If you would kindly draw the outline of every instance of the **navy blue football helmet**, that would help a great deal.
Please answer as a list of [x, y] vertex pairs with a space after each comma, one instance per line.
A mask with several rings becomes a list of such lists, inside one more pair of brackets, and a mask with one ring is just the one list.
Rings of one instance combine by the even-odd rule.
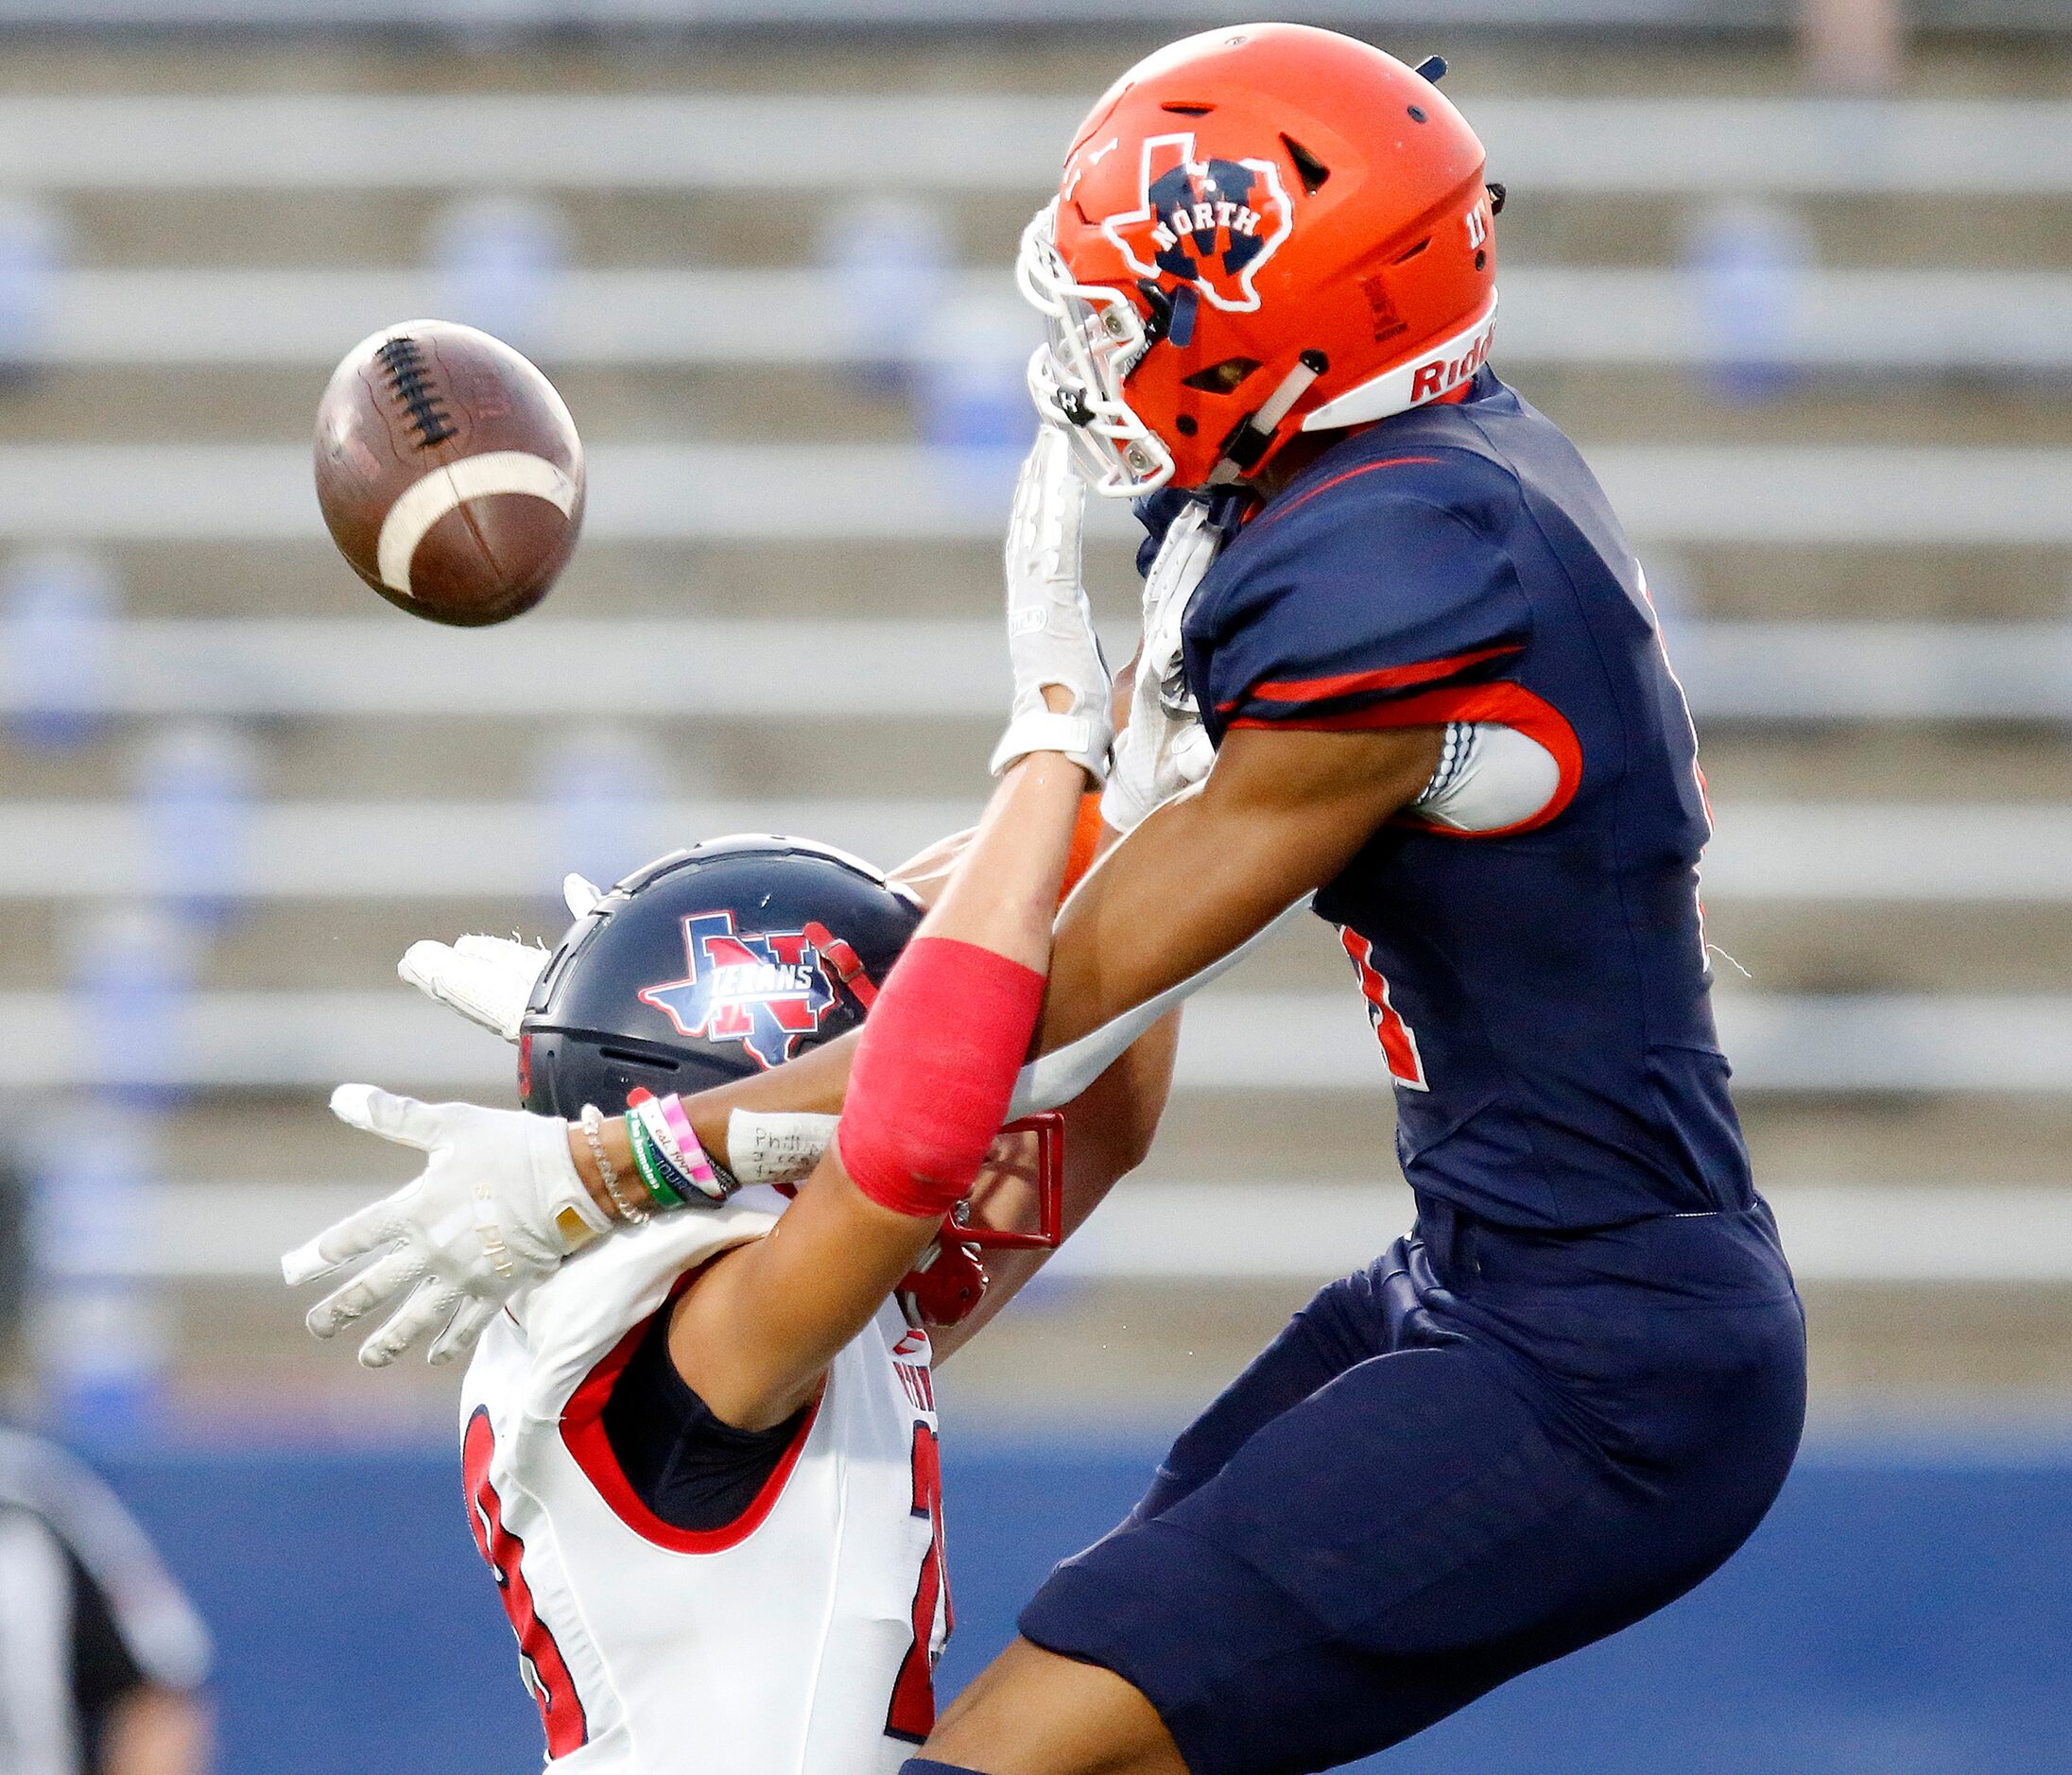
[[[534, 987], [519, 1036], [519, 1085], [527, 1110], [573, 1120], [591, 1103], [608, 1114], [622, 1113], [634, 1092], [691, 1094], [767, 1071], [860, 1025], [884, 979], [924, 917], [921, 903], [869, 864], [829, 846], [775, 836], [734, 836], [665, 855], [621, 881], [568, 929]], [[976, 1304], [986, 1279], [975, 1248], [1052, 1247], [1061, 1237], [1062, 1133], [1055, 1115], [1012, 1124], [1029, 1156], [1005, 1162], [1033, 1184], [1035, 1227], [1024, 1230], [976, 1224], [966, 1202], [948, 1217], [938, 1248], [901, 1288], [927, 1322], [952, 1324]]]
[[533, 990], [520, 1037], [520, 1083], [526, 1108], [573, 1119], [587, 1102], [617, 1114], [633, 1090], [686, 1094], [763, 1072], [860, 1025], [878, 987], [924, 916], [920, 903], [869, 865], [830, 847], [780, 836], [739, 835], [667, 854], [621, 881], [567, 931]]

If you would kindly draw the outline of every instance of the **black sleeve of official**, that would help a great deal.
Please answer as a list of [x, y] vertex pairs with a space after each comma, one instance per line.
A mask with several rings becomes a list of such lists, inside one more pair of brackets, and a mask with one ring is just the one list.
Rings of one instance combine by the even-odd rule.
[[0, 1498], [41, 1518], [65, 1553], [74, 1573], [75, 1671], [98, 1693], [147, 1683], [176, 1689], [194, 1689], [206, 1680], [211, 1650], [206, 1630], [138, 1525], [100, 1480], [74, 1458], [38, 1438], [0, 1427]]
[[155, 1679], [144, 1670], [120, 1628], [112, 1600], [78, 1554], [68, 1546], [66, 1550], [73, 1577], [73, 1677], [75, 1692], [82, 1714], [97, 1712]]

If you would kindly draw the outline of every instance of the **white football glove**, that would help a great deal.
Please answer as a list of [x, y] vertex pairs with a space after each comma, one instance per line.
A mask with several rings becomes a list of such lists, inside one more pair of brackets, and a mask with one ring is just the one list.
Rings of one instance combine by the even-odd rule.
[[1102, 820], [1125, 835], [1162, 805], [1205, 778], [1214, 761], [1214, 748], [1185, 691], [1181, 666], [1182, 625], [1189, 602], [1222, 545], [1205, 506], [1198, 502], [1187, 505], [1170, 526], [1145, 581], [1143, 643], [1137, 663], [1128, 723], [1114, 742], [1111, 775], [1102, 801]]
[[[411, 944], [397, 966], [400, 978], [509, 1042], [517, 1043], [526, 1008], [551, 952], [515, 939], [471, 933], [450, 944], [426, 939]], [[563, 898], [572, 916], [580, 919], [602, 898], [600, 890], [579, 874], [569, 874], [563, 881]]]
[[[1081, 576], [1081, 526], [1086, 488], [1074, 465], [1070, 444], [1055, 427], [1045, 424], [1025, 461], [1017, 484], [1005, 553], [1009, 649], [1015, 681], [1010, 721], [990, 762], [994, 776], [1032, 751], [1056, 750], [1081, 765], [1097, 783], [1106, 777], [1112, 726], [1108, 672], [1101, 656]], [[1046, 709], [1042, 691], [1053, 684], [1072, 694], [1071, 711], [1058, 714]]]
[[444, 1363], [466, 1352], [512, 1294], [553, 1272], [568, 1254], [613, 1230], [614, 1224], [594, 1202], [570, 1156], [565, 1121], [460, 1103], [427, 1104], [362, 1084], [345, 1084], [331, 1098], [332, 1112], [348, 1124], [428, 1155], [424, 1169], [413, 1182], [340, 1220], [282, 1259], [283, 1276], [290, 1286], [313, 1280], [363, 1254], [381, 1253], [309, 1312], [306, 1322], [313, 1335], [323, 1339], [372, 1311], [393, 1304], [396, 1309], [361, 1347], [358, 1359], [369, 1368], [383, 1368], [427, 1332], [439, 1331], [428, 1353], [432, 1363]]

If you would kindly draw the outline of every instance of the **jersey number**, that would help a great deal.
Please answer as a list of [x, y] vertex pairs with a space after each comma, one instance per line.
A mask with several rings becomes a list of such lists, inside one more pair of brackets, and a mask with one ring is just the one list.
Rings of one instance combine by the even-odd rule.
[[955, 1623], [948, 1593], [944, 1549], [939, 1438], [926, 1422], [915, 1422], [912, 1445], [912, 1515], [930, 1520], [931, 1541], [921, 1568], [912, 1606], [912, 1640], [894, 1684], [886, 1728], [887, 1734], [914, 1743], [924, 1742], [934, 1726], [935, 1709], [932, 1677], [939, 1647], [935, 1629], [940, 1606], [944, 1641]]
[[551, 1631], [539, 1617], [522, 1566], [525, 1543], [504, 1526], [501, 1502], [488, 1475], [495, 1440], [487, 1413], [478, 1410], [469, 1422], [463, 1441], [463, 1471], [470, 1522], [477, 1547], [496, 1577], [502, 1602], [520, 1646], [522, 1673], [541, 1713], [550, 1759], [563, 1756], [587, 1743], [587, 1721], [570, 1674]]
[[1371, 941], [1348, 927], [1340, 926], [1341, 944], [1355, 966], [1361, 991], [1390, 1077], [1398, 1086], [1422, 1092], [1430, 1089], [1414, 1033], [1392, 1005], [1388, 981], [1373, 964]]

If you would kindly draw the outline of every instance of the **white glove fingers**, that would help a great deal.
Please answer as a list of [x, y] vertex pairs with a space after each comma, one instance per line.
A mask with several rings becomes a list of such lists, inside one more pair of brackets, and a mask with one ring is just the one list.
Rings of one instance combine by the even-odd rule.
[[1128, 725], [1115, 741], [1111, 775], [1102, 801], [1103, 820], [1116, 831], [1127, 834], [1159, 806], [1205, 780], [1215, 761], [1215, 749], [1198, 717], [1170, 715], [1162, 704], [1148, 667], [1140, 663]]
[[438, 1326], [463, 1298], [458, 1287], [428, 1278], [421, 1281], [395, 1313], [361, 1345], [358, 1354], [360, 1365], [371, 1369], [386, 1368], [421, 1337]]
[[509, 939], [472, 933], [449, 944], [427, 940], [411, 944], [397, 966], [400, 977], [424, 993], [509, 1041], [517, 1040], [527, 1003], [550, 956], [544, 949]]
[[456, 958], [456, 951], [444, 943], [430, 939], [422, 939], [409, 945], [397, 964], [398, 977], [425, 994], [442, 1002], [447, 1002], [444, 983]]
[[595, 1234], [611, 1230], [586, 1195], [568, 1150], [566, 1124], [555, 1118], [458, 1103], [426, 1105], [360, 1084], [337, 1091], [333, 1108], [348, 1124], [431, 1152], [416, 1181], [341, 1222], [284, 1260], [284, 1272], [291, 1282], [318, 1274], [351, 1257], [372, 1252], [371, 1259], [307, 1315], [310, 1332], [321, 1339], [368, 1316], [389, 1316], [360, 1350], [369, 1367], [384, 1367], [421, 1337], [436, 1336], [438, 1360], [448, 1361], [465, 1352], [501, 1303], [521, 1288], [551, 1273], [571, 1249], [565, 1216], [572, 1210]]
[[1044, 453], [1051, 428], [1043, 426], [1019, 470], [1011, 502], [1007, 546], [1008, 567], [1010, 577], [1016, 568], [1018, 552], [1027, 547], [1036, 508], [1040, 500]]
[[1206, 504], [1189, 503], [1175, 517], [1146, 577], [1143, 635], [1131, 688], [1128, 724], [1114, 744], [1110, 782], [1102, 804], [1104, 821], [1126, 834], [1165, 802], [1205, 779], [1213, 764], [1214, 750], [1192, 706], [1166, 701], [1169, 686], [1183, 697], [1182, 634], [1189, 602], [1222, 545]]
[[405, 1096], [401, 1096], [362, 1082], [338, 1085], [330, 1098], [330, 1109], [340, 1120], [396, 1144], [428, 1152], [441, 1136], [444, 1122], [440, 1108]]
[[326, 1274], [337, 1267], [337, 1262], [323, 1255], [321, 1248], [323, 1234], [282, 1255], [281, 1265], [284, 1281], [289, 1287], [298, 1286]]
[[511, 938], [482, 934], [467, 934], [457, 939], [452, 946], [453, 953], [473, 961], [492, 967], [515, 978], [522, 969], [535, 977], [549, 959], [549, 952], [539, 946]]
[[458, 1310], [431, 1345], [427, 1357], [431, 1364], [442, 1366], [470, 1352], [483, 1332], [501, 1309], [499, 1301], [469, 1294], [462, 1298]]
[[578, 873], [572, 872], [564, 877], [562, 884], [562, 895], [566, 907], [572, 916], [578, 919], [587, 915], [605, 896], [602, 889]]
[[[1010, 725], [990, 764], [996, 776], [1031, 750], [1055, 750], [1074, 759], [1098, 781], [1105, 777], [1110, 735], [1109, 680], [1100, 653], [1080, 573], [1080, 542], [1086, 488], [1075, 466], [1070, 443], [1055, 427], [1044, 426], [1030, 448], [1019, 476], [1006, 547], [1008, 643], [1014, 685]], [[1069, 714], [1051, 714], [1044, 693], [1050, 687], [1063, 688], [1072, 700]]]
[[1013, 503], [1013, 517], [1027, 520], [1052, 503], [1059, 490], [1079, 479], [1071, 466], [1069, 445], [1056, 425], [1041, 424], [1018, 474]]
[[1078, 590], [1083, 603], [1083, 579], [1082, 537], [1086, 487], [1077, 469], [1068, 442], [1052, 429], [1056, 448], [1045, 486], [1048, 520], [1055, 527], [1059, 575]]
[[1080, 578], [1080, 541], [1086, 488], [1074, 464], [1069, 445], [1055, 426], [1042, 425], [1019, 473], [1010, 515], [1007, 555], [1009, 583], [1066, 589]]
[[430, 996], [508, 1041], [518, 1039], [527, 1004], [548, 957], [545, 951], [504, 939], [478, 936], [460, 939], [455, 946], [425, 942], [411, 945], [399, 965], [399, 975]]
[[282, 1257], [283, 1279], [289, 1286], [297, 1286], [323, 1276], [345, 1263], [397, 1238], [392, 1198], [384, 1197], [341, 1219]]
[[423, 1253], [406, 1248], [383, 1255], [309, 1310], [304, 1322], [313, 1336], [322, 1340], [418, 1284], [427, 1272]]

